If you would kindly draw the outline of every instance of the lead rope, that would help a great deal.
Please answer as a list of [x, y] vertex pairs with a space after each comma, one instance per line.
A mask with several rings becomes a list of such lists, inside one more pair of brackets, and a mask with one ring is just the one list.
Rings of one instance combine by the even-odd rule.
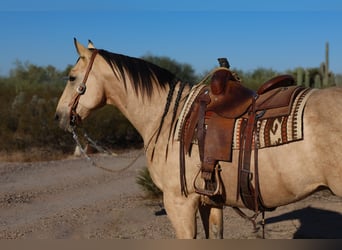
[[[115, 173], [123, 172], [124, 171], [131, 167], [138, 159], [143, 153], [144, 152], [141, 152], [126, 166], [118, 170], [115, 170], [104, 167], [99, 165], [88, 155], [80, 142], [77, 134], [74, 128], [73, 128], [71, 132], [72, 132], [73, 138], [74, 139], [82, 154], [91, 164], [93, 166], [101, 169], [108, 172]], [[112, 153], [102, 147], [98, 145], [84, 132], [84, 138], [86, 138], [88, 142], [100, 152], [101, 152], [105, 153], [109, 155], [113, 155], [118, 156], [114, 153]]]

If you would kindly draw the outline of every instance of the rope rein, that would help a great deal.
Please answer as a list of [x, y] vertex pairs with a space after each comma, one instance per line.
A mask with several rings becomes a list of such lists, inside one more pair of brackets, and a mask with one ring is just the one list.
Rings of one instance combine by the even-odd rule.
[[[108, 172], [115, 173], [119, 173], [124, 171], [130, 168], [138, 159], [138, 158], [142, 156], [144, 152], [143, 151], [139, 153], [135, 156], [131, 162], [124, 167], [118, 170], [113, 170], [97, 164], [94, 160], [94, 159], [89, 156], [86, 152], [85, 148], [83, 147], [75, 130], [76, 129], [72, 129], [72, 134], [75, 141], [81, 153], [87, 160], [93, 166]], [[90, 145], [96, 149], [98, 151], [105, 154], [113, 156], [117, 156], [117, 154], [110, 152], [97, 144], [97, 143], [88, 136], [86, 132], [85, 131], [83, 137], [88, 141]]]

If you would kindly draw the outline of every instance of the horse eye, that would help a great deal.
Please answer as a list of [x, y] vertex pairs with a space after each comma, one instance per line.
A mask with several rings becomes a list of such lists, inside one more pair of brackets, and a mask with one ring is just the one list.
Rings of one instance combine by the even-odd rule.
[[71, 81], [71, 82], [76, 80], [76, 77], [72, 76], [69, 76], [68, 80]]

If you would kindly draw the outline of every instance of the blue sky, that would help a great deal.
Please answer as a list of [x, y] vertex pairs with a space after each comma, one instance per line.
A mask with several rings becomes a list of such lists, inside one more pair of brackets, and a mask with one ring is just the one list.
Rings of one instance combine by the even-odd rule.
[[90, 38], [96, 47], [131, 56], [140, 57], [148, 53], [158, 56], [167, 56], [180, 62], [191, 64], [199, 74], [216, 66], [218, 57], [228, 57], [233, 68], [252, 70], [261, 67], [282, 71], [300, 66], [307, 67], [318, 67], [325, 57], [325, 44], [328, 40], [330, 47], [330, 69], [336, 73], [342, 73], [342, 0], [333, 0], [277, 1], [266, 0], [252, 1], [227, 1], [220, 0], [202, 1], [196, 0], [180, 1], [140, 0], [112, 1], [96, 0], [71, 1], [62, 0], [49, 2], [40, 0], [30, 1], [6, 0], [1, 2], [0, 11], [1, 34], [0, 45], [0, 75], [6, 75], [16, 60], [33, 63], [41, 66], [52, 65], [62, 70], [69, 64], [73, 64], [77, 58], [73, 43], [74, 36], [85, 45]]

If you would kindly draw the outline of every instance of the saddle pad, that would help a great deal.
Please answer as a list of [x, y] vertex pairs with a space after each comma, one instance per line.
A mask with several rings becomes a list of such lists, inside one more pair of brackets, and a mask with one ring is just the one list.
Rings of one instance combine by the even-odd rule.
[[[311, 94], [314, 92], [314, 89], [307, 89], [302, 90], [295, 99], [289, 116], [274, 117], [266, 119], [259, 119], [257, 124], [258, 132], [258, 140], [257, 144], [259, 149], [268, 147], [277, 146], [288, 143], [304, 139], [303, 138], [303, 113], [306, 102]], [[233, 145], [233, 149], [240, 150], [240, 129], [243, 118], [240, 118], [236, 120], [234, 128]], [[253, 138], [253, 145], [255, 143]]]
[[181, 128], [183, 127], [185, 120], [186, 116], [187, 116], [190, 110], [192, 105], [199, 94], [206, 85], [200, 84], [193, 86], [182, 109], [177, 122], [174, 135], [174, 140], [179, 141], [180, 141], [181, 132]]

